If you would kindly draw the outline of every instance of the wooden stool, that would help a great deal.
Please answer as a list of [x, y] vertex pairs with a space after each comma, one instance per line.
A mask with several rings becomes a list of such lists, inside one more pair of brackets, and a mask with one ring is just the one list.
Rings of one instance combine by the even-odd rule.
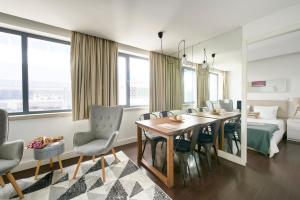
[[36, 180], [39, 173], [39, 170], [43, 159], [44, 160], [50, 160], [50, 167], [52, 170], [53, 166], [53, 158], [56, 157], [58, 161], [60, 169], [61, 169], [61, 174], [63, 171], [63, 167], [62, 162], [60, 158], [60, 156], [64, 151], [64, 144], [62, 141], [58, 141], [60, 142], [53, 143], [41, 149], [34, 149], [34, 159], [37, 160], [37, 165], [35, 173], [35, 178]]

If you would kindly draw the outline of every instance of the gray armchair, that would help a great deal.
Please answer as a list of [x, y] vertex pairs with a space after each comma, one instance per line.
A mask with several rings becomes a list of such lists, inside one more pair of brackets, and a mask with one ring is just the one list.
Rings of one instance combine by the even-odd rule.
[[10, 171], [17, 166], [20, 162], [22, 158], [23, 154], [24, 145], [23, 141], [19, 140], [10, 142], [7, 142], [9, 125], [8, 122], [8, 117], [7, 112], [1, 109], [0, 110], [0, 184], [3, 188], [5, 186], [2, 175], [6, 175], [6, 176], [11, 183], [19, 197], [19, 198], [23, 198], [23, 194]]
[[212, 101], [208, 100], [206, 101], [206, 105], [209, 111], [214, 111], [215, 107], [214, 109], [214, 103]]
[[233, 105], [233, 101], [230, 99], [226, 100], [219, 100], [219, 104], [221, 108], [222, 109], [223, 109], [227, 112], [233, 112], [234, 110]]
[[90, 126], [91, 130], [88, 132], [81, 132], [75, 133], [73, 143], [74, 147], [74, 151], [80, 155], [80, 157], [75, 170], [73, 177], [75, 179], [82, 160], [84, 156], [90, 156], [101, 155], [102, 172], [103, 182], [105, 181], [105, 167], [104, 155], [110, 151], [114, 154], [116, 161], [117, 159], [113, 146], [116, 141], [118, 136], [122, 118], [123, 112], [123, 108], [119, 106], [112, 107], [96, 106], [92, 106], [90, 113]]

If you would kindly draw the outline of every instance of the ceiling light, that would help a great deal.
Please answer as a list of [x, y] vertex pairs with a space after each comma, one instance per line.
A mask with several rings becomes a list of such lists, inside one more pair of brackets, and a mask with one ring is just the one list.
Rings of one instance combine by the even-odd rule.
[[[178, 52], [177, 51], [178, 55], [178, 59], [180, 60], [181, 65], [188, 65], [187, 57], [185, 51], [186, 49], [185, 44], [185, 40], [181, 40], [178, 44], [178, 50], [177, 48]], [[160, 38], [161, 44], [161, 54], [165, 54], [163, 52], [163, 46], [162, 48], [163, 44], [162, 42], [163, 36], [163, 32], [161, 31], [159, 32], [158, 33], [158, 37]], [[183, 54], [181, 58], [180, 57], [180, 48], [183, 43]]]
[[209, 68], [213, 68], [215, 60], [216, 53], [212, 53], [211, 58], [212, 56], [212, 59], [211, 66], [208, 62], [207, 56], [206, 51], [206, 50], [204, 47], [203, 52], [203, 57], [202, 68], [205, 69], [209, 70]]

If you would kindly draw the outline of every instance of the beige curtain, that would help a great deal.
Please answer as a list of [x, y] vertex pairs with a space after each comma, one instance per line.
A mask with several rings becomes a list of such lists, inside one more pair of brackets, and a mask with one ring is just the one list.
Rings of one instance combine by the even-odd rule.
[[229, 97], [229, 88], [228, 77], [228, 73], [227, 71], [223, 71], [223, 99], [228, 99]]
[[197, 74], [196, 73], [197, 79], [197, 106], [200, 107], [206, 106], [206, 102], [209, 98], [209, 71], [205, 69], [202, 69], [202, 65], [201, 64], [197, 64], [196, 66]]
[[169, 110], [181, 109], [182, 100], [181, 93], [181, 74], [179, 62], [177, 58], [160, 54], [155, 52], [150, 52], [150, 112]]
[[91, 105], [104, 105], [109, 106], [117, 104], [117, 66], [118, 46], [116, 42], [110, 41], [100, 38], [76, 32], [73, 32], [71, 40], [71, 70], [72, 92], [72, 106], [73, 120], [87, 119], [89, 116], [89, 109]]

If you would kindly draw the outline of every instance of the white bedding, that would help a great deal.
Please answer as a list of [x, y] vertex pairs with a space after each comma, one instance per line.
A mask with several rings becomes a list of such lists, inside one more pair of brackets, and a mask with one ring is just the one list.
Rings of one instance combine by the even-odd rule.
[[269, 124], [273, 124], [278, 125], [279, 129], [278, 131], [274, 132], [273, 136], [272, 137], [270, 142], [269, 157], [272, 158], [275, 154], [279, 152], [279, 150], [278, 146], [277, 146], [282, 139], [284, 134], [286, 131], [286, 124], [285, 120], [281, 119], [272, 120], [264, 119], [258, 119], [248, 118], [247, 121], [248, 122], [262, 123]]

